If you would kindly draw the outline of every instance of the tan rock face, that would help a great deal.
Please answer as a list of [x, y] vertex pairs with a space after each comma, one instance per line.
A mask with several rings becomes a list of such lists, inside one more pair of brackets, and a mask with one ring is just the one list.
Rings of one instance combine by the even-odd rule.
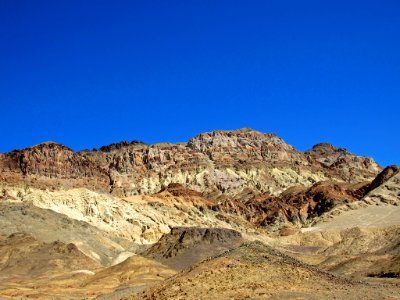
[[362, 199], [367, 203], [382, 203], [396, 205], [400, 205], [400, 169], [396, 166], [389, 166], [369, 185], [366, 191], [366, 196]]
[[243, 129], [236, 131], [216, 131], [209, 133], [204, 133], [189, 140], [187, 146], [192, 149], [205, 154], [217, 165], [226, 166], [245, 164], [255, 164], [268, 161], [271, 165], [274, 164], [290, 161], [297, 165], [308, 165], [306, 158], [299, 152], [279, 138], [275, 134], [267, 133], [266, 134], [248, 129]]
[[[30, 203], [20, 203], [13, 201], [0, 201], [0, 234], [7, 235], [18, 232], [24, 232], [43, 242], [50, 243], [57, 241], [67, 244], [72, 243], [76, 245], [84, 254], [103, 265], [110, 265], [114, 263], [113, 260], [122, 253], [128, 254], [136, 249], [135, 244], [128, 240], [106, 232], [100, 228], [83, 221], [76, 220], [77, 215], [79, 218], [78, 208], [74, 214], [69, 215], [55, 212], [64, 209], [61, 205], [59, 209], [53, 204], [43, 209]], [[128, 250], [126, 246], [130, 245]], [[125, 231], [125, 228], [120, 229]], [[67, 213], [69, 211], [63, 210]]]
[[323, 145], [316, 146], [305, 154], [298, 151], [273, 134], [257, 132], [248, 128], [234, 131], [217, 131], [201, 134], [185, 143], [147, 145], [137, 141], [123, 142], [102, 147], [98, 150], [75, 152], [64, 146], [53, 143], [45, 143], [29, 148], [0, 155], [0, 176], [5, 182], [22, 183], [41, 188], [60, 188], [85, 187], [95, 191], [110, 192], [119, 196], [128, 196], [140, 194], [153, 194], [172, 183], [180, 183], [192, 189], [206, 193], [236, 195], [248, 188], [256, 193], [267, 193], [276, 195], [291, 186], [300, 185], [310, 186], [317, 181], [332, 179], [338, 181], [355, 181], [372, 180], [381, 169], [372, 159], [353, 155], [345, 150]]
[[140, 256], [133, 256], [116, 265], [105, 268], [79, 251], [76, 245], [71, 243], [67, 244], [57, 241], [46, 243], [24, 233], [13, 233], [7, 237], [0, 235], [0, 299], [92, 299], [99, 295], [104, 294], [102, 299], [120, 299], [123, 293], [131, 294], [151, 286], [176, 273], [177, 272], [159, 263]]
[[378, 175], [366, 188], [364, 192], [366, 194], [373, 190], [377, 188], [392, 178], [392, 177], [397, 176], [400, 170], [398, 166], [394, 165], [386, 167], [381, 173], [378, 174]]

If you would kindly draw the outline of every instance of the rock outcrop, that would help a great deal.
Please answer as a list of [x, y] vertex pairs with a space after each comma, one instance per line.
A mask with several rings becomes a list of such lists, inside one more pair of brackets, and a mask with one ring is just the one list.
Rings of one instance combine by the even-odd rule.
[[322, 164], [324, 167], [332, 169], [339, 173], [340, 177], [346, 181], [355, 181], [355, 179], [362, 182], [362, 179], [367, 177], [371, 174], [376, 174], [381, 171], [381, 167], [377, 164], [376, 164], [372, 158], [354, 155], [343, 148], [339, 148], [327, 143], [322, 143], [315, 145], [309, 150], [304, 153], [314, 160]]
[[234, 230], [223, 228], [210, 228], [188, 227], [176, 227], [171, 229], [170, 233], [165, 235], [156, 243], [142, 254], [147, 257], [158, 261], [164, 264], [179, 270], [189, 267], [205, 258], [213, 256], [234, 248], [245, 242], [241, 234]]
[[310, 187], [303, 187], [299, 186], [290, 188], [277, 196], [265, 195], [259, 195], [252, 198], [243, 204], [230, 200], [221, 202], [220, 206], [227, 211], [234, 212], [243, 216], [247, 220], [259, 226], [278, 227], [289, 223], [302, 226], [311, 224], [320, 221], [322, 215], [326, 219], [350, 209], [355, 209], [359, 207], [364, 207], [368, 204], [374, 204], [379, 205], [383, 204], [400, 205], [400, 172], [398, 166], [389, 166], [379, 173], [371, 183], [362, 182], [353, 184], [340, 182], [320, 182], [316, 183]]
[[339, 205], [353, 202], [359, 200], [361, 196], [358, 194], [359, 184], [352, 185], [352, 184], [329, 182], [319, 182], [309, 187], [299, 186], [290, 188], [279, 195], [275, 196], [264, 194], [258, 195], [244, 202], [229, 198], [224, 198], [218, 201], [215, 209], [239, 215], [256, 226], [267, 227], [270, 229], [276, 229], [289, 224], [301, 226], [311, 223], [314, 219], [328, 212]]
[[[144, 195], [121, 198], [108, 194], [95, 192], [85, 189], [76, 189], [53, 191], [45, 191], [33, 188], [0, 187], [7, 195], [0, 205], [0, 223], [9, 234], [10, 230], [21, 231], [33, 230], [44, 237], [51, 233], [56, 236], [62, 233], [62, 238], [69, 239], [75, 238], [80, 240], [79, 247], [86, 246], [81, 250], [85, 253], [96, 253], [103, 258], [105, 254], [103, 248], [92, 241], [98, 239], [102, 232], [104, 233], [103, 244], [115, 249], [117, 253], [106, 253], [110, 258], [125, 250], [118, 243], [113, 243], [105, 238], [112, 236], [121, 241], [130, 241], [132, 249], [126, 250], [136, 252], [134, 245], [145, 245], [155, 243], [164, 234], [170, 232], [170, 228], [178, 226], [193, 226], [235, 228], [251, 229], [252, 225], [236, 215], [230, 215], [222, 211], [213, 211], [214, 201], [203, 197], [196, 192], [175, 184], [154, 195]], [[40, 229], [46, 230], [44, 219], [49, 219], [48, 227], [53, 229], [49, 232], [41, 233]], [[94, 227], [98, 230], [93, 232], [90, 227]], [[58, 216], [68, 220], [58, 220]], [[86, 243], [90, 241], [91, 246], [87, 247]], [[34, 215], [39, 216], [35, 220]], [[11, 222], [14, 217], [15, 223]], [[93, 246], [99, 249], [94, 250]], [[108, 260], [106, 264], [111, 264]]]
[[47, 142], [28, 148], [14, 151], [0, 155], [0, 175], [1, 181], [16, 184], [22, 184], [42, 188], [58, 188], [87, 187], [94, 190], [104, 191], [109, 192], [109, 177], [107, 171], [97, 164], [89, 160], [80, 154], [65, 146], [52, 142]]
[[400, 171], [399, 167], [395, 166], [389, 166], [380, 174], [377, 177], [366, 189], [366, 194], [363, 200], [367, 203], [372, 204], [370, 203], [378, 204], [383, 203], [385, 204], [400, 205]]

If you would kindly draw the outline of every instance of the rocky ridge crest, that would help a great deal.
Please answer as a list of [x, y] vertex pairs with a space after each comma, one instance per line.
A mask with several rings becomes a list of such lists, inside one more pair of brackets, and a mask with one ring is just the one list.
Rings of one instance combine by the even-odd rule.
[[67, 147], [51, 142], [20, 150], [0, 154], [0, 176], [3, 182], [20, 183], [39, 188], [70, 188], [83, 187], [96, 191], [111, 193], [118, 196], [128, 196], [140, 194], [153, 194], [172, 183], [180, 183], [194, 190], [211, 194], [227, 194], [231, 196], [239, 194], [246, 188], [252, 190], [257, 194], [265, 193], [276, 195], [291, 186], [300, 185], [310, 186], [316, 182], [323, 180], [358, 182], [373, 179], [382, 168], [371, 159], [354, 155], [342, 149], [320, 145], [305, 153], [300, 152], [274, 134], [260, 132], [249, 129], [227, 131], [216, 131], [201, 134], [191, 139], [187, 143], [147, 145], [137, 141], [116, 143], [98, 149], [75, 152]]

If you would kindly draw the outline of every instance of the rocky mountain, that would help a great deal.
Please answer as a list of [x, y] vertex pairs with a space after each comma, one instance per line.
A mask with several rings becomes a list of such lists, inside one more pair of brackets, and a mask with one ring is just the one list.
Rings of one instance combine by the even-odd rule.
[[187, 143], [147, 145], [139, 141], [117, 143], [89, 151], [75, 152], [65, 146], [50, 142], [0, 155], [0, 174], [2, 181], [13, 183], [22, 183], [41, 188], [62, 188], [85, 187], [94, 191], [109, 192], [118, 196], [126, 196], [155, 193], [171, 183], [180, 183], [192, 189], [202, 192], [233, 195], [240, 193], [244, 189], [250, 189], [257, 193], [268, 193], [276, 195], [289, 187], [302, 184], [308, 186], [318, 181], [330, 179], [338, 181], [358, 182], [372, 179], [382, 169], [372, 159], [358, 156], [326, 144], [317, 145], [311, 150], [303, 153], [286, 143], [274, 134], [258, 132], [250, 129], [242, 129], [230, 131], [217, 131], [201, 134], [191, 139]]
[[258, 132], [250, 129], [231, 130], [198, 134], [185, 143], [149, 145], [139, 141], [117, 143], [95, 149], [76, 152], [65, 146], [50, 142], [0, 155], [0, 297], [10, 298], [71, 299], [124, 299], [134, 297], [141, 299], [261, 298], [280, 299], [305, 298], [310, 299], [333, 298], [359, 299], [355, 290], [372, 299], [398, 299], [399, 244], [400, 208], [400, 169], [395, 165], [383, 169], [370, 158], [358, 156], [326, 143], [318, 144], [303, 154], [274, 134]]

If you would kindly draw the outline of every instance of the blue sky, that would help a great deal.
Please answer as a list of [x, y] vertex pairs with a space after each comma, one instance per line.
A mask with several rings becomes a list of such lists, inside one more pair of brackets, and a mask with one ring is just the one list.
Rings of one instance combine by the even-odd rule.
[[0, 73], [1, 125], [0, 153], [50, 140], [65, 144], [76, 150], [96, 147], [118, 141], [138, 139], [148, 143], [185, 141], [201, 132], [222, 129], [249, 127], [265, 132], [274, 132], [301, 151], [319, 142], [329, 142], [361, 155], [373, 156], [382, 165], [400, 163], [399, 149], [400, 69], [400, 1], [218, 1], [10, 1], [0, 0]]

